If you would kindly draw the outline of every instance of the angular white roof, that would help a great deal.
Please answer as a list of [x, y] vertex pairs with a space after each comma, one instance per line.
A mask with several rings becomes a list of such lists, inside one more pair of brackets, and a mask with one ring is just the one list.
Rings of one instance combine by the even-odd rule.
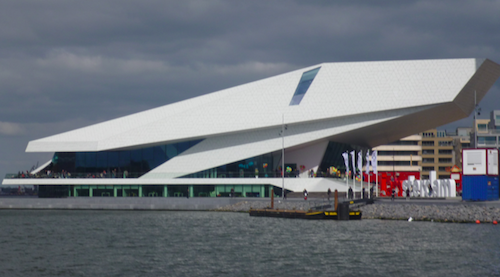
[[[479, 101], [499, 76], [499, 65], [485, 59], [452, 59], [450, 60], [421, 60], [341, 63], [326, 63], [317, 65], [179, 102], [86, 127], [29, 142], [26, 152], [83, 151], [98, 151], [129, 148], [138, 148], [143, 146], [231, 134], [236, 137], [240, 132], [256, 131], [263, 132], [269, 128], [281, 126], [283, 113], [287, 124], [327, 124], [316, 121], [335, 120], [353, 121], [350, 117], [362, 117], [367, 115], [371, 119], [387, 120], [446, 104], [454, 103], [459, 109], [445, 122], [439, 120], [428, 127], [433, 127], [468, 116], [473, 109], [473, 103], [457, 102], [460, 97], [473, 99], [473, 93], [476, 89]], [[303, 72], [318, 67], [322, 67], [299, 105], [291, 106], [289, 104]], [[373, 142], [367, 140], [364, 144], [372, 146], [389, 141]], [[427, 128], [422, 127], [410, 132], [414, 133]], [[340, 129], [336, 132], [348, 131]]]
[[[474, 109], [474, 90], [479, 102], [500, 76], [500, 65], [486, 59], [450, 59], [446, 60], [423, 60], [339, 63], [324, 63], [205, 95], [71, 131], [29, 142], [26, 152], [65, 152], [98, 151], [128, 149], [199, 139], [203, 141], [148, 173], [140, 178], [173, 178], [281, 149], [282, 143], [279, 133], [284, 119], [287, 126], [285, 148], [291, 150], [328, 140], [372, 147], [467, 117]], [[303, 73], [319, 67], [321, 67], [299, 105], [289, 105]]]

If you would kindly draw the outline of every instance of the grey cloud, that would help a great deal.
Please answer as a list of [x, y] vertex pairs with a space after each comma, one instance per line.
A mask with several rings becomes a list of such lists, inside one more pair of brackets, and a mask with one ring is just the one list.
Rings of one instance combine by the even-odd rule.
[[[498, 27], [500, 23], [500, 1], [450, 1], [224, 1], [147, 1], [89, 1], [3, 1], [0, 12], [0, 121], [24, 128], [24, 133], [18, 130], [15, 136], [1, 133], [0, 140], [3, 150], [1, 161], [5, 164], [0, 171], [13, 171], [21, 163], [27, 163], [31, 154], [23, 154], [27, 141], [174, 102], [304, 67], [324, 62], [477, 57], [500, 62]], [[499, 109], [500, 87], [498, 82], [482, 102], [483, 114], [492, 109]]]
[[11, 136], [20, 135], [24, 133], [25, 131], [23, 127], [19, 124], [10, 122], [1, 122], [0, 120], [0, 135], [4, 135]]

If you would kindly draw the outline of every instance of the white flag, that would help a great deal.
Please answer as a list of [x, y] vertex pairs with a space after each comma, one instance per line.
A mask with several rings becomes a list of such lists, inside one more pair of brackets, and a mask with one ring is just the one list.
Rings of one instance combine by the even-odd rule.
[[369, 152], [369, 150], [367, 150], [366, 155], [366, 165], [365, 172], [368, 176], [369, 175], [370, 169], [370, 157], [371, 159]]
[[350, 152], [352, 160], [353, 176], [354, 176], [356, 171], [355, 160], [355, 152], [354, 150]]
[[358, 154], [358, 162], [357, 160], [358, 166], [358, 170], [361, 175], [362, 173], [362, 161], [363, 163], [362, 155], [362, 151], [359, 151]]
[[346, 168], [346, 175], [348, 174], [349, 170], [348, 157], [348, 153], [346, 152], [341, 155], [343, 156]]
[[372, 161], [371, 161], [373, 173], [376, 174], [378, 173], [377, 168], [377, 150], [376, 150], [372, 152]]

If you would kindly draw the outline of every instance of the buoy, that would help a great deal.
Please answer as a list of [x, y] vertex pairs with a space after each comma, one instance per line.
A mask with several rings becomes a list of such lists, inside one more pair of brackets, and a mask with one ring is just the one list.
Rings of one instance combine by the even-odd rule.
[[476, 224], [480, 224], [480, 221], [478, 220], [476, 220]]
[[413, 221], [413, 218], [411, 217], [410, 216], [408, 220], [409, 222]]
[[497, 221], [495, 219], [492, 223], [495, 225], [497, 225]]

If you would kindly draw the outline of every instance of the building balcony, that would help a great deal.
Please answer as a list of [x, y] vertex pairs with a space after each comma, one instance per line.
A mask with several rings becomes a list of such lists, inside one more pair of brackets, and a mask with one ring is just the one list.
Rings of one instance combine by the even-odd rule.
[[420, 151], [422, 150], [422, 146], [418, 145], [382, 145], [374, 148], [372, 149], [379, 151]]

